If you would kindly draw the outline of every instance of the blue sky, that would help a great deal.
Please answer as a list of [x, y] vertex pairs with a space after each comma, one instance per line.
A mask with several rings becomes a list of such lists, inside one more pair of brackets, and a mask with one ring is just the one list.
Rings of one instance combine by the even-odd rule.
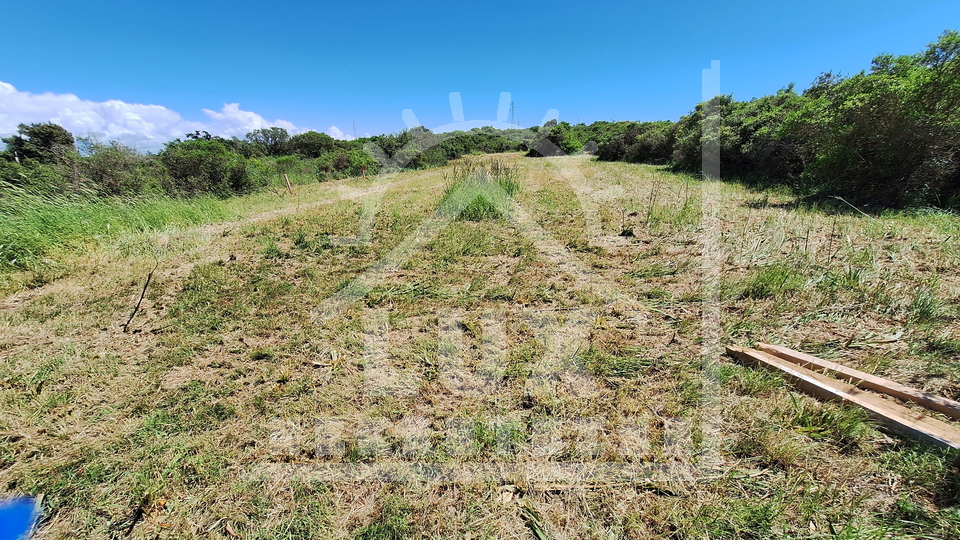
[[935, 0], [830, 2], [817, 0], [793, 3], [749, 1], [707, 2], [406, 2], [98, 1], [4, 2], [0, 29], [5, 48], [0, 63], [0, 132], [9, 133], [19, 122], [61, 120], [76, 132], [87, 129], [107, 137], [118, 135], [151, 149], [173, 134], [200, 126], [229, 135], [266, 124], [351, 134], [394, 132], [404, 128], [401, 112], [410, 108], [428, 128], [452, 122], [448, 93], [461, 92], [466, 120], [495, 119], [500, 92], [511, 92], [520, 125], [538, 125], [548, 110], [555, 108], [566, 121], [678, 119], [700, 99], [701, 70], [720, 59], [722, 91], [744, 100], [771, 93], [793, 81], [802, 90], [822, 71], [852, 73], [868, 68], [871, 58], [882, 52], [901, 54], [917, 52], [948, 28], [960, 28], [960, 2]]

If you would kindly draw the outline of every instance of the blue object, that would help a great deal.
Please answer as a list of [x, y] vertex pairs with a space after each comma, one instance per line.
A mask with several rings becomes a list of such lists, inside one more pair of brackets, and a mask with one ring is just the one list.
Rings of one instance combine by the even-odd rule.
[[25, 540], [32, 531], [37, 519], [39, 512], [38, 504], [34, 498], [18, 498], [0, 502], [0, 540]]

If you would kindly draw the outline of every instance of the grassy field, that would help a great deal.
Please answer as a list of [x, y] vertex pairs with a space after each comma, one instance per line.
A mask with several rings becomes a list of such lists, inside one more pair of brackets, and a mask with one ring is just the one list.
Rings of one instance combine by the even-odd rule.
[[[87, 251], [90, 247], [104, 244], [129, 243], [131, 238], [144, 233], [152, 234], [169, 229], [189, 227], [227, 219], [228, 215], [222, 202], [211, 197], [199, 197], [188, 201], [159, 197], [138, 199], [98, 198], [94, 195], [56, 196], [36, 194], [24, 189], [11, 186], [3, 186], [3, 195], [0, 199], [0, 290], [6, 292], [23, 287], [36, 287], [70, 273], [69, 260], [77, 253]], [[14, 270], [30, 270], [25, 273], [15, 274]]]
[[[43, 494], [46, 512], [37, 538], [652, 538], [955, 538], [960, 536], [960, 476], [955, 455], [890, 436], [856, 410], [807, 398], [775, 375], [743, 367], [716, 352], [716, 343], [750, 345], [757, 341], [784, 344], [956, 399], [960, 396], [960, 217], [933, 212], [865, 215], [841, 203], [824, 208], [779, 192], [756, 193], [730, 183], [704, 185], [651, 166], [595, 162], [588, 156], [533, 159], [502, 155], [434, 170], [299, 186], [293, 196], [278, 190], [224, 202], [221, 223], [132, 232], [70, 254], [58, 275], [37, 280], [35, 271], [7, 274], [0, 311], [0, 493]], [[505, 160], [487, 175], [505, 179], [488, 202], [458, 217], [442, 204], [479, 166]], [[126, 333], [123, 329], [154, 266], [146, 297]]]

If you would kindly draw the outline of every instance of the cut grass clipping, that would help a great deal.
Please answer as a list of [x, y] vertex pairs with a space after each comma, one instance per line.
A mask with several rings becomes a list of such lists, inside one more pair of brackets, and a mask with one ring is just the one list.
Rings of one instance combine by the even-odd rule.
[[446, 184], [441, 211], [443, 215], [463, 220], [476, 221], [501, 217], [509, 207], [512, 199], [520, 190], [521, 173], [518, 166], [507, 165], [505, 161], [500, 159], [478, 160], [468, 158], [454, 164], [449, 174], [443, 174]]

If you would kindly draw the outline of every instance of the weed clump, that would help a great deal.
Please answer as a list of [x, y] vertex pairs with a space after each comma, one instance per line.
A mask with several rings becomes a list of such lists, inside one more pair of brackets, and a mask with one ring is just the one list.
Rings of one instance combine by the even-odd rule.
[[454, 164], [449, 174], [443, 174], [446, 185], [441, 210], [442, 215], [462, 220], [477, 221], [501, 217], [508, 212], [512, 198], [521, 190], [521, 175], [518, 166], [509, 166], [501, 159], [481, 160], [466, 159]]

